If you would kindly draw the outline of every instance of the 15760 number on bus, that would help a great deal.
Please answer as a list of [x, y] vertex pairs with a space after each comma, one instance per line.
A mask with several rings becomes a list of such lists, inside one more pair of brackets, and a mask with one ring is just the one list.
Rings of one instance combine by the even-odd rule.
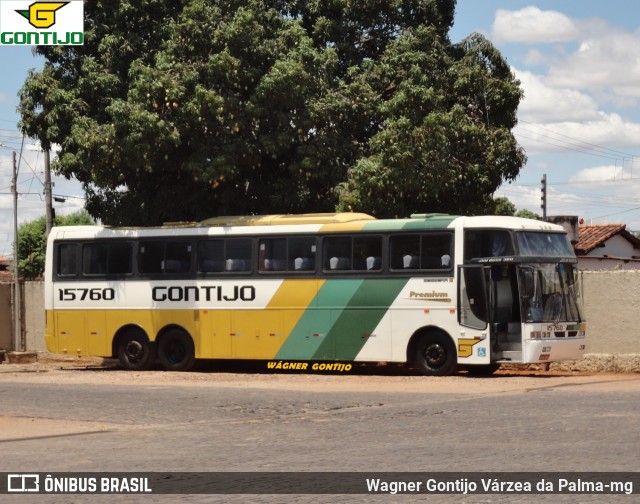
[[111, 301], [115, 299], [115, 290], [112, 288], [65, 288], [63, 289], [58, 289], [59, 301], [75, 301], [77, 300], [82, 301], [88, 300], [95, 301]]

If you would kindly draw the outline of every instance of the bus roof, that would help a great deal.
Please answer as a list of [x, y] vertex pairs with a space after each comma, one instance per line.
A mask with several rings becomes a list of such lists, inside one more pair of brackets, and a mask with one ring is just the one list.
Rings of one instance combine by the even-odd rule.
[[376, 220], [375, 217], [362, 213], [342, 212], [344, 213], [322, 213], [259, 215], [253, 216], [220, 216], [207, 219], [198, 223], [198, 227], [225, 226], [234, 226], [285, 225], [308, 224], [326, 224]]
[[183, 236], [195, 234], [199, 235], [284, 233], [293, 232], [312, 233], [353, 232], [360, 231], [369, 232], [434, 230], [452, 228], [459, 225], [469, 228], [500, 228], [504, 229], [560, 232], [564, 230], [561, 226], [542, 221], [506, 216], [486, 216], [462, 217], [445, 214], [413, 214], [410, 218], [396, 219], [379, 219], [363, 213], [344, 212], [344, 213], [286, 214], [251, 216], [226, 216], [216, 217], [196, 223], [170, 223], [157, 227], [131, 227], [113, 228], [106, 226], [70, 226], [53, 228], [51, 237], [71, 239], [82, 237], [143, 236], [154, 236], [165, 235]]

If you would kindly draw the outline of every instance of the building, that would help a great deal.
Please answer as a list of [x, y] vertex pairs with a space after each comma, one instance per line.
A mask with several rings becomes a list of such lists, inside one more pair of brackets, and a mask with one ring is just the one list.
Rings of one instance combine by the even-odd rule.
[[640, 270], [640, 240], [628, 231], [625, 224], [604, 224], [600, 225], [579, 225], [579, 241], [573, 246], [579, 261], [579, 268], [586, 270], [600, 270], [631, 269]]
[[0, 256], [0, 282], [10, 282], [13, 278], [11, 268], [11, 260], [3, 256]]

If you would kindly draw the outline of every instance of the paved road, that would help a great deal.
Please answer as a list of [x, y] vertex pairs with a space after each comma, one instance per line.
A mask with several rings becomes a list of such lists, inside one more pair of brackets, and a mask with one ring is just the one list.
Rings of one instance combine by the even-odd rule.
[[[640, 471], [640, 376], [553, 377], [429, 378], [410, 376], [263, 376], [257, 375], [192, 373], [174, 378], [165, 373], [150, 374], [76, 370], [30, 373], [17, 371], [0, 373], [0, 471], [212, 471], [574, 471]], [[429, 497], [429, 502], [530, 502], [524, 497], [488, 495], [465, 498], [446, 496]], [[633, 497], [582, 496], [580, 502], [632, 502]], [[326, 502], [359, 502], [363, 496], [330, 496]], [[575, 502], [576, 496], [535, 497], [552, 502]], [[212, 497], [182, 496], [181, 501], [208, 502]], [[227, 496], [216, 501], [246, 502], [246, 496]], [[90, 502], [101, 497], [74, 497], [73, 502]], [[401, 500], [408, 502], [420, 501], [417, 496], [404, 496]], [[291, 497], [280, 495], [275, 501], [290, 502]], [[324, 501], [310, 495], [305, 502]], [[42, 496], [33, 497], [33, 502], [45, 502]], [[270, 502], [263, 496], [252, 501]]]

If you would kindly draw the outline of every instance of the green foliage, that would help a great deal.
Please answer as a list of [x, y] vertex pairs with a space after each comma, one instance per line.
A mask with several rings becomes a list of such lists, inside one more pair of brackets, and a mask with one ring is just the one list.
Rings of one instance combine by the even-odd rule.
[[[18, 264], [19, 276], [28, 279], [41, 278], [44, 272], [46, 245], [46, 216], [42, 217], [20, 225], [18, 231]], [[91, 217], [86, 211], [80, 211], [66, 216], [57, 216], [54, 220], [54, 226], [60, 226], [89, 225], [96, 224]]]
[[100, 1], [85, 4], [85, 44], [81, 46], [40, 46], [35, 50], [47, 59], [42, 71], [30, 73], [19, 95], [22, 131], [41, 140], [45, 148], [56, 142], [61, 148], [53, 169], [83, 182], [90, 214], [111, 225], [151, 225], [170, 220], [197, 220], [217, 214], [281, 213], [351, 209], [387, 216], [432, 211], [477, 213], [491, 208], [493, 193], [503, 180], [515, 178], [526, 159], [511, 133], [522, 92], [504, 59], [488, 41], [477, 34], [454, 46], [446, 36], [453, 21], [455, 0], [274, 0]]
[[526, 209], [523, 209], [516, 212], [515, 216], [518, 217], [526, 218], [530, 219], [539, 220], [541, 219], [539, 215], [539, 214], [536, 213]]
[[510, 216], [514, 216], [516, 213], [516, 207], [508, 198], [504, 197], [499, 197], [494, 199], [495, 204], [495, 208], [493, 213], [496, 215]]
[[494, 205], [493, 209], [491, 213], [495, 215], [513, 216], [531, 219], [540, 220], [540, 216], [534, 212], [526, 209], [517, 210], [515, 205], [506, 197], [498, 197], [494, 199]]

